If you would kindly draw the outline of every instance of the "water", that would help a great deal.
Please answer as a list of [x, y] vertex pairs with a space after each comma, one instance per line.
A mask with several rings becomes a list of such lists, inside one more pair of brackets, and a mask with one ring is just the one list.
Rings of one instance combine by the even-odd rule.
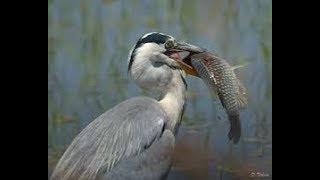
[[48, 178], [62, 153], [76, 135], [89, 123], [105, 111], [127, 98], [141, 95], [141, 91], [127, 76], [127, 57], [130, 49], [141, 35], [153, 31], [163, 32], [176, 38], [214, 51], [234, 65], [250, 62], [248, 66], [239, 70], [238, 74], [247, 88], [249, 96], [249, 107], [241, 112], [243, 134], [239, 145], [234, 146], [228, 140], [227, 136], [229, 125], [228, 119], [217, 100], [212, 97], [206, 86], [199, 78], [187, 77], [188, 89], [188, 97], [187, 108], [177, 138], [176, 158], [171, 172], [168, 179], [250, 179], [250, 176], [272, 179], [272, 38], [272, 1], [262, 0], [249, 1], [221, 0], [203, 0], [199, 1], [185, 0], [159, 0], [155, 1], [137, 0], [126, 1], [122, 0], [48, 0], [48, 161]]

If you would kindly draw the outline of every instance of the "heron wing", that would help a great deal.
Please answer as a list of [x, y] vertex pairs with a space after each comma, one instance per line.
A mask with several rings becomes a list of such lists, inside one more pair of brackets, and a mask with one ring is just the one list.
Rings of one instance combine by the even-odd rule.
[[172, 163], [172, 154], [174, 150], [175, 140], [174, 136], [170, 130], [165, 130], [163, 134], [160, 139], [156, 141], [147, 149], [140, 154], [132, 157], [121, 162], [114, 167], [111, 171], [107, 173], [103, 173], [99, 176], [99, 180], [110, 180], [108, 179], [117, 180], [149, 180], [166, 179]]
[[150, 147], [154, 142], [159, 140], [164, 130], [164, 125], [167, 117], [156, 101], [150, 98], [144, 97], [140, 97], [127, 100], [110, 109], [93, 121], [75, 138], [58, 163], [51, 179], [94, 179], [101, 173], [107, 173], [113, 169], [118, 163], [125, 159], [128, 159], [140, 154]]

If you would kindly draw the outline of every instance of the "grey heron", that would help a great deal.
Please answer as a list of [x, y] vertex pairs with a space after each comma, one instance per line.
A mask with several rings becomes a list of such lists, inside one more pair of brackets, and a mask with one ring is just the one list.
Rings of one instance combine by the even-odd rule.
[[94, 120], [77, 135], [58, 162], [51, 177], [52, 180], [61, 179], [149, 179], [164, 179], [167, 175], [170, 169], [172, 162], [172, 154], [175, 144], [175, 139], [182, 117], [185, 105], [187, 85], [185, 79], [187, 73], [196, 76], [198, 75], [190, 65], [184, 63], [181, 61], [192, 53], [202, 52], [203, 49], [184, 42], [179, 42], [172, 36], [157, 32], [153, 32], [144, 35], [139, 39], [129, 54], [128, 61], [128, 73], [136, 84], [142, 88], [154, 94], [156, 99], [148, 97], [134, 97], [124, 101], [107, 111]]

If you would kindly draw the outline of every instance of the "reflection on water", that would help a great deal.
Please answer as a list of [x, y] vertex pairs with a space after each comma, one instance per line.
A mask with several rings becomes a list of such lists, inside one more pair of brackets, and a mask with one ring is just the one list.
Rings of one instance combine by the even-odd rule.
[[217, 53], [234, 65], [249, 62], [249, 65], [237, 72], [247, 88], [249, 96], [249, 107], [241, 112], [243, 135], [239, 145], [234, 146], [227, 139], [229, 124], [227, 117], [220, 105], [210, 94], [202, 81], [193, 77], [188, 77], [188, 97], [187, 108], [178, 134], [175, 161], [168, 179], [248, 179], [252, 175], [262, 174], [269, 180], [272, 175], [272, 134], [271, 130], [272, 120], [272, 28], [272, 16], [271, 1], [262, 0], [250, 1], [218, 0], [204, 0], [200, 1], [184, 0], [159, 0], [155, 1], [135, 0], [130, 1], [118, 0], [49, 0], [48, 5], [48, 158], [48, 176], [65, 149], [76, 135], [90, 122], [102, 113], [127, 98], [141, 95], [142, 91], [127, 78], [127, 56], [131, 47], [142, 34], [152, 31], [164, 32], [182, 40], [204, 47]]

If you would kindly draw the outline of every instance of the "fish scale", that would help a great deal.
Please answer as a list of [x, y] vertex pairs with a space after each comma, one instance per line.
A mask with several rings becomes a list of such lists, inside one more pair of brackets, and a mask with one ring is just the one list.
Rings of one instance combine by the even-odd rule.
[[245, 89], [241, 84], [235, 74], [233, 67], [228, 64], [226, 60], [220, 58], [214, 54], [207, 52], [202, 53], [194, 54], [190, 56], [190, 61], [193, 67], [197, 72], [201, 78], [205, 81], [208, 86], [213, 89], [217, 93], [222, 105], [225, 109], [228, 115], [230, 122], [230, 130], [228, 135], [231, 141], [232, 138], [234, 143], [238, 143], [239, 139], [241, 135], [241, 127], [239, 113], [239, 109], [243, 107], [247, 104], [247, 101], [244, 93]]

